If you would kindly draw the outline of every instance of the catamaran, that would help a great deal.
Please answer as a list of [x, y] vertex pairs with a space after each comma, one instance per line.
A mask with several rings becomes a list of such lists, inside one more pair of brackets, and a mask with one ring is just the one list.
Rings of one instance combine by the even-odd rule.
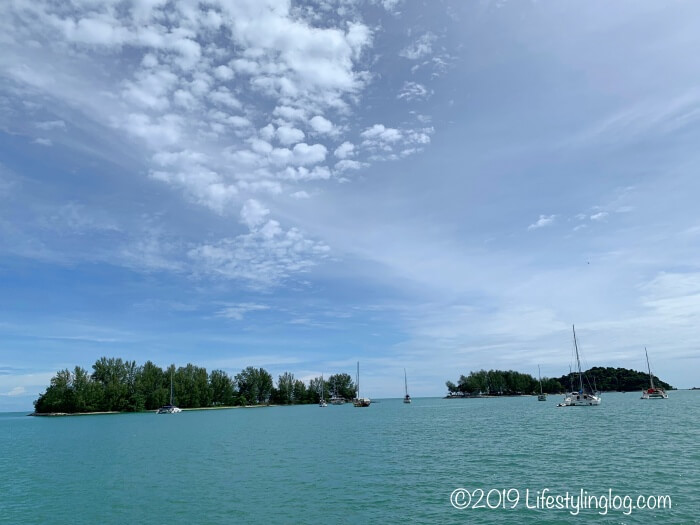
[[645, 352], [648, 368], [650, 383], [650, 388], [642, 392], [641, 399], [668, 399], [668, 396], [664, 389], [660, 388], [654, 386], [653, 377], [650, 368], [648, 357], [648, 352], [645, 346]]
[[572, 325], [574, 344], [575, 353], [578, 371], [579, 389], [578, 391], [574, 391], [567, 393], [563, 402], [558, 404], [559, 407], [570, 406], [593, 406], [600, 405], [602, 399], [590, 387], [587, 379], [584, 386], [584, 375], [581, 368], [579, 353], [575, 331], [575, 327]]
[[404, 367], [405, 383], [405, 395], [403, 401], [403, 403], [410, 404], [412, 401], [407, 389], [407, 381], [406, 370]]
[[538, 396], [538, 401], [546, 401], [547, 397], [547, 393], [543, 393], [541, 378], [541, 374], [540, 367], [538, 364], [538, 374], [539, 380], [540, 392]]
[[366, 407], [370, 406], [371, 402], [370, 398], [360, 398], [359, 377], [359, 360], [357, 364], [356, 385], [356, 396], [352, 403], [356, 407]]
[[173, 375], [171, 370], [170, 400], [170, 403], [159, 408], [156, 413], [159, 414], [170, 414], [179, 413], [183, 411], [178, 407], [173, 404]]

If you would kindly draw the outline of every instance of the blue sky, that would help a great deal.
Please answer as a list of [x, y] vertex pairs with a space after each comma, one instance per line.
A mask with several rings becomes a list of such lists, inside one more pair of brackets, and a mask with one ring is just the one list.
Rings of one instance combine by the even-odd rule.
[[0, 410], [27, 409], [59, 368], [90, 365], [102, 355], [182, 366], [189, 362], [234, 373], [247, 365], [264, 366], [276, 376], [287, 370], [302, 378], [353, 371], [360, 359], [364, 394], [375, 397], [402, 396], [404, 366], [413, 396], [444, 394], [444, 381], [480, 368], [509, 368], [556, 377], [567, 371], [571, 358], [571, 325], [575, 323], [586, 364], [644, 369], [644, 346], [648, 347], [654, 372], [677, 387], [698, 386], [700, 331], [700, 216], [698, 206], [700, 90], [698, 4], [675, 2], [426, 2], [394, 0], [238, 1], [67, 1], [9, 0], [0, 9]]

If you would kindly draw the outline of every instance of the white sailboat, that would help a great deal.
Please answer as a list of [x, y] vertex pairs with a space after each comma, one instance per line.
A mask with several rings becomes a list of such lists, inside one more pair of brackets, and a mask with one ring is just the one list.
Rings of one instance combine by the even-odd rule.
[[584, 375], [581, 368], [579, 353], [575, 331], [575, 327], [572, 326], [575, 352], [578, 371], [579, 387], [579, 391], [574, 391], [567, 393], [563, 402], [558, 404], [559, 407], [570, 406], [596, 406], [601, 404], [601, 397], [593, 391], [588, 384], [584, 385]]
[[360, 398], [359, 377], [359, 360], [357, 364], [356, 385], [356, 396], [352, 403], [356, 407], [366, 407], [370, 406], [371, 402], [370, 398]]
[[323, 374], [321, 377], [321, 389], [320, 396], [319, 407], [326, 407], [329, 405], [328, 404], [325, 399], [324, 394], [324, 385]]
[[156, 413], [159, 414], [171, 414], [183, 412], [180, 408], [174, 405], [173, 400], [173, 374], [171, 370], [170, 398], [170, 403], [159, 408]]
[[649, 363], [648, 354], [646, 347], [645, 348], [645, 352], [648, 368], [649, 377], [650, 381], [650, 388], [642, 392], [641, 399], [668, 399], [668, 396], [664, 389], [660, 388], [654, 386], [653, 380], [653, 376], [651, 372]]
[[410, 404], [412, 401], [407, 389], [407, 381], [406, 370], [404, 367], [405, 383], [405, 395], [403, 401], [403, 403]]
[[540, 392], [538, 396], [538, 401], [546, 401], [547, 397], [547, 393], [543, 393], [542, 387], [541, 376], [540, 366], [538, 364], [538, 374], [539, 380]]
[[330, 399], [330, 404], [335, 405], [340, 405], [345, 404], [346, 400], [338, 395], [338, 392], [337, 381], [334, 381], [333, 392]]

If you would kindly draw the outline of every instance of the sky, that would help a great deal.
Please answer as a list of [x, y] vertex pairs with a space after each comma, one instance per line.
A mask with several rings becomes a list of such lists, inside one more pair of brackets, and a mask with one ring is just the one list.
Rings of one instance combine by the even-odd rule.
[[700, 178], [700, 83], [699, 5], [693, 2], [314, 0], [303, 2], [279, 0], [118, 0], [6, 0], [0, 4], [0, 410], [27, 410], [60, 368], [90, 367], [101, 355], [180, 366], [190, 363], [235, 374], [246, 366], [265, 367], [274, 377], [288, 370], [301, 379], [344, 372], [353, 375], [360, 361], [362, 396], [402, 397], [404, 367], [413, 397], [444, 395], [446, 381], [482, 368], [509, 369], [556, 378], [572, 363], [572, 328], [574, 324], [585, 366], [619, 366], [644, 371], [646, 346], [654, 373], [678, 388], [700, 386]]

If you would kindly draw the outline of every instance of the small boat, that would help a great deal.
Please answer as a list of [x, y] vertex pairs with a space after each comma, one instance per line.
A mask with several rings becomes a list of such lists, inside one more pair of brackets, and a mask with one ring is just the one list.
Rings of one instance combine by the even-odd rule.
[[323, 374], [321, 377], [321, 390], [320, 394], [319, 407], [327, 407], [328, 405], [324, 397], [324, 387]]
[[575, 352], [578, 370], [579, 390], [570, 392], [566, 394], [564, 401], [558, 404], [557, 407], [580, 406], [596, 406], [601, 404], [601, 397], [591, 389], [587, 381], [584, 387], [584, 375], [581, 368], [579, 353], [575, 331], [575, 327], [572, 326]]
[[668, 396], [664, 389], [660, 388], [654, 386], [653, 380], [653, 376], [651, 372], [648, 357], [648, 352], [645, 346], [645, 352], [648, 368], [650, 383], [650, 388], [642, 392], [641, 399], [668, 399]]
[[404, 369], [405, 381], [405, 395], [403, 399], [403, 403], [408, 404], [410, 404], [412, 401], [407, 389], [407, 382], [406, 369]]
[[170, 403], [159, 408], [156, 413], [159, 414], [173, 414], [183, 412], [180, 408], [174, 405], [173, 400], [173, 375], [171, 371], [170, 399]]
[[359, 360], [357, 364], [356, 387], [356, 396], [353, 402], [353, 407], [369, 407], [372, 401], [368, 398], [360, 398], [359, 379]]
[[546, 401], [547, 399], [547, 394], [543, 392], [542, 388], [541, 375], [540, 367], [538, 364], [538, 373], [540, 389], [540, 393], [538, 395], [538, 401]]

